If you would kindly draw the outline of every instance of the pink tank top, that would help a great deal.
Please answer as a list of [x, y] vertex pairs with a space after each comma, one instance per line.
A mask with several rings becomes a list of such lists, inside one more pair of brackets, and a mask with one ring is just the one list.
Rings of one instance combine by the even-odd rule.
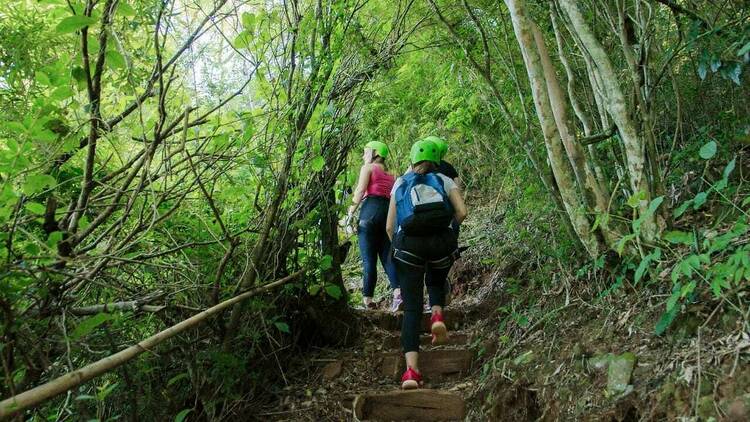
[[365, 197], [371, 196], [375, 196], [387, 198], [390, 198], [390, 194], [395, 181], [395, 177], [385, 172], [380, 166], [374, 165], [371, 172], [367, 188]]

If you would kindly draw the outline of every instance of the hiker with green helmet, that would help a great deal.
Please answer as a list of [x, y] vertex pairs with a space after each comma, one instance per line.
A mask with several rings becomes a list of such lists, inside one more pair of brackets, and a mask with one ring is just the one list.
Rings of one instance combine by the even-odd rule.
[[435, 136], [429, 136], [423, 139], [424, 140], [432, 141], [437, 147], [440, 160], [437, 167], [436, 171], [449, 177], [455, 182], [460, 190], [461, 185], [458, 173], [454, 166], [445, 160], [445, 157], [448, 151], [448, 144], [445, 139]]
[[392, 310], [399, 310], [401, 305], [401, 295], [394, 265], [390, 254], [391, 244], [386, 232], [385, 227], [391, 190], [396, 178], [388, 172], [385, 165], [385, 161], [389, 154], [389, 149], [385, 143], [377, 141], [371, 141], [365, 145], [363, 157], [364, 163], [361, 168], [356, 188], [353, 197], [353, 204], [349, 207], [347, 220], [351, 221], [356, 210], [361, 205], [359, 220], [357, 228], [358, 240], [363, 267], [363, 298], [364, 306], [368, 309], [376, 308], [373, 298], [377, 279], [377, 261], [379, 257], [393, 291]]
[[405, 357], [407, 370], [402, 376], [402, 388], [407, 389], [419, 388], [422, 384], [422, 377], [418, 367], [419, 341], [423, 307], [423, 288], [427, 287], [431, 312], [431, 330], [433, 344], [443, 344], [447, 339], [447, 330], [443, 316], [446, 295], [445, 290], [447, 275], [458, 253], [456, 232], [450, 227], [452, 221], [462, 222], [468, 213], [459, 189], [449, 176], [436, 172], [441, 157], [437, 146], [432, 140], [419, 140], [412, 147], [410, 157], [412, 171], [397, 179], [392, 189], [387, 218], [387, 231], [393, 245], [393, 257], [404, 303], [404, 313], [401, 332], [401, 342]]

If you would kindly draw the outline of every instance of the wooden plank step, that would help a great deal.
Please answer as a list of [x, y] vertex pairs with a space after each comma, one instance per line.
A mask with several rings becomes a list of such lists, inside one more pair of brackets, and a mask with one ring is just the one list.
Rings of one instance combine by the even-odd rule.
[[[421, 351], [419, 355], [419, 369], [425, 380], [429, 382], [441, 381], [450, 378], [460, 377], [466, 374], [471, 368], [472, 363], [474, 359], [474, 354], [471, 350], [462, 349], [433, 350]], [[386, 352], [381, 355], [379, 370], [378, 372], [381, 376], [399, 380], [402, 374], [405, 370], [405, 363], [403, 354], [399, 352]]]
[[[469, 343], [470, 339], [468, 335], [463, 333], [455, 333], [449, 332], [448, 342], [443, 345], [448, 346], [466, 345]], [[383, 349], [400, 349], [401, 345], [400, 342], [400, 332], [394, 332], [392, 336], [386, 337], [383, 342]], [[430, 334], [424, 334], [420, 336], [420, 345], [426, 347], [432, 347], [431, 342], [432, 338]]]
[[[382, 329], [390, 331], [396, 331], [401, 329], [403, 317], [402, 313], [393, 313], [385, 311], [369, 311], [364, 314], [369, 320]], [[449, 330], [456, 330], [465, 325], [467, 319], [465, 314], [454, 310], [448, 309], [444, 311], [444, 320]], [[429, 332], [430, 328], [430, 323], [431, 313], [422, 313], [422, 328], [423, 332]]]
[[400, 421], [404, 420], [427, 421], [463, 420], [465, 416], [465, 401], [459, 394], [437, 390], [419, 389], [416, 390], [369, 394], [362, 394], [356, 397], [353, 405], [354, 415], [357, 420], [367, 420]]

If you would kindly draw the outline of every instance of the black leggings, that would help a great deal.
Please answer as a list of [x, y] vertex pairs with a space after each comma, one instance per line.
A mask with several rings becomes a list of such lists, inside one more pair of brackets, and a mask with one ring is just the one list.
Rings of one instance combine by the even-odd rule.
[[395, 260], [396, 270], [401, 287], [401, 293], [404, 305], [404, 314], [401, 333], [401, 344], [404, 352], [419, 351], [419, 338], [421, 330], [423, 309], [423, 285], [427, 287], [430, 306], [445, 306], [445, 283], [450, 268], [442, 269], [427, 269], [429, 277], [425, 278], [425, 268], [418, 268]]

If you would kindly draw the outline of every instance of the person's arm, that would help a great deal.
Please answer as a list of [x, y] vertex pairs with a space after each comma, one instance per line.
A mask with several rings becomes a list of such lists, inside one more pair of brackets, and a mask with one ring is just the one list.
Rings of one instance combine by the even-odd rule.
[[460, 190], [457, 188], [452, 188], [449, 193], [449, 199], [454, 209], [454, 217], [459, 224], [463, 222], [467, 216], [468, 212], [461, 194]]
[[395, 232], [397, 214], [396, 211], [396, 202], [393, 194], [390, 199], [388, 212], [387, 216], [386, 227], [386, 231], [388, 235], [390, 240], [392, 240]]
[[366, 164], [361, 167], [356, 189], [353, 195], [352, 200], [352, 204], [348, 210], [348, 215], [351, 217], [357, 209], [361, 202], [367, 189], [371, 172], [371, 165]]

